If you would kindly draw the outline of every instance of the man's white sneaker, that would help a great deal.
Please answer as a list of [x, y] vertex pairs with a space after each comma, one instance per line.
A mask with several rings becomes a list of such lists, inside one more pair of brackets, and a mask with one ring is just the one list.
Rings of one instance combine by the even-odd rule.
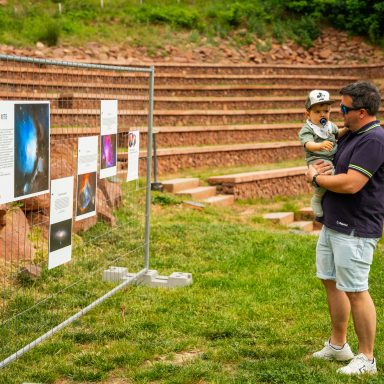
[[329, 340], [323, 344], [326, 346], [320, 351], [313, 353], [313, 357], [315, 358], [329, 360], [345, 361], [350, 360], [354, 358], [354, 355], [348, 343], [345, 343], [342, 349], [338, 350], [334, 349], [330, 344]]
[[360, 374], [368, 373], [369, 374], [377, 374], [376, 361], [374, 358], [373, 363], [370, 362], [366, 356], [362, 353], [358, 354], [360, 355], [355, 356], [351, 362], [348, 365], [337, 370], [337, 373], [345, 374], [349, 375]]

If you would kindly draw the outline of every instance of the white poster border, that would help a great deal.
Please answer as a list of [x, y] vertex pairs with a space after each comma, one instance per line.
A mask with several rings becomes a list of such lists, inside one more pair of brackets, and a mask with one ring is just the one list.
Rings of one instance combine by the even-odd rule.
[[[77, 165], [76, 188], [76, 196], [75, 217], [75, 221], [79, 221], [85, 219], [95, 216], [97, 213], [97, 182], [98, 162], [97, 158], [98, 154], [98, 142], [99, 136], [91, 136], [89, 137], [82, 137], [78, 138], [78, 144]], [[96, 177], [95, 184], [96, 182], [95, 201], [95, 210], [91, 212], [77, 216], [78, 191], [79, 185], [79, 176], [83, 174], [89, 173], [93, 173], [96, 172]], [[91, 142], [93, 140], [96, 142], [92, 145], [95, 145], [96, 150], [95, 154], [97, 155], [95, 163], [93, 166], [92, 170], [88, 170], [85, 172], [79, 172], [79, 150], [81, 141], [87, 141]]]
[[[100, 107], [100, 171], [99, 178], [102, 179], [109, 177], [116, 176], [117, 174], [117, 166], [102, 169], [101, 165], [102, 161], [102, 147], [103, 137], [110, 135], [116, 135], [115, 155], [117, 159], [117, 135], [118, 131], [117, 127], [118, 119], [118, 100], [101, 100]], [[116, 123], [109, 126], [103, 125], [103, 116], [109, 116], [116, 119]]]
[[[7, 113], [5, 114], [9, 114], [9, 111], [12, 110], [13, 130], [13, 139], [12, 143], [14, 148], [15, 142], [15, 131], [14, 118], [15, 120], [14, 111], [15, 105], [22, 104], [48, 104], [48, 159], [49, 163], [48, 168], [48, 189], [41, 191], [22, 196], [15, 197], [14, 182], [14, 171], [15, 163], [14, 152], [13, 155], [13, 165], [11, 173], [11, 177], [7, 178], [7, 180], [0, 184], [4, 184], [4, 188], [10, 188], [9, 185], [11, 185], [11, 190], [5, 194], [5, 199], [3, 194], [0, 190], [0, 204], [3, 204], [15, 202], [34, 197], [50, 193], [50, 137], [51, 133], [50, 120], [50, 101], [19, 101], [0, 100], [0, 114]], [[12, 196], [10, 199], [10, 195]], [[1, 128], [0, 133], [1, 135]]]
[[[67, 262], [71, 261], [72, 247], [73, 219], [73, 198], [74, 180], [74, 176], [69, 176], [71, 177], [62, 178], [51, 181], [50, 206], [49, 240], [48, 251], [48, 270], [55, 268]], [[52, 252], [50, 251], [51, 247], [51, 239], [52, 225], [65, 221], [68, 221], [71, 220], [70, 241], [70, 245], [64, 247]], [[53, 207], [53, 201], [52, 196], [53, 192], [57, 190], [64, 191], [66, 188], [70, 200], [66, 212], [63, 212], [59, 217], [55, 217], [55, 211]], [[57, 184], [56, 186], [53, 184]], [[64, 218], [61, 216], [65, 216]]]

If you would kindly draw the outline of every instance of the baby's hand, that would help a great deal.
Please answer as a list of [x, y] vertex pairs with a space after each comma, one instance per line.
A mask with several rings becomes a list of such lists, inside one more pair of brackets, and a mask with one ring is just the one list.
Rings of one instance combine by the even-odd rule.
[[325, 141], [320, 144], [320, 149], [323, 150], [327, 151], [328, 153], [333, 147], [333, 143], [329, 141]]

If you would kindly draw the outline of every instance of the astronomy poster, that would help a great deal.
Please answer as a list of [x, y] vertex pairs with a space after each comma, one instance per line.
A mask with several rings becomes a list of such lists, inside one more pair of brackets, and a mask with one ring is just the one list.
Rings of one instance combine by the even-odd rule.
[[49, 192], [50, 170], [50, 106], [48, 101], [30, 102], [0, 101], [0, 204], [6, 203], [40, 195]]
[[98, 148], [98, 136], [94, 136], [92, 137], [82, 137], [78, 139], [77, 173], [76, 200], [76, 221], [91, 217], [96, 215], [96, 205], [97, 183], [97, 170]]
[[140, 144], [139, 146], [140, 140], [139, 131], [133, 131], [129, 133], [128, 144], [128, 163], [127, 182], [135, 180], [139, 178], [138, 167], [139, 169], [139, 150]]
[[71, 260], [72, 244], [72, 225], [73, 221], [72, 217], [73, 203], [73, 192], [74, 176], [68, 177], [51, 181], [50, 207], [49, 246], [48, 269], [51, 269], [70, 261]]
[[117, 164], [117, 127], [118, 105], [118, 100], [101, 100], [101, 118], [100, 122], [101, 124], [100, 153], [100, 179], [116, 175], [117, 171], [116, 162]]

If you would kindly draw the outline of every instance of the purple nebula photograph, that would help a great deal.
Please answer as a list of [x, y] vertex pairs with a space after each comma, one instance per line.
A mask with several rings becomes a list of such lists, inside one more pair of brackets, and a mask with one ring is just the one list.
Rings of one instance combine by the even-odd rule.
[[48, 190], [49, 188], [49, 104], [15, 104], [14, 108], [15, 115], [14, 146], [14, 197], [20, 197]]
[[117, 158], [116, 144], [117, 140], [117, 136], [116, 134], [113, 134], [109, 135], [101, 136], [101, 169], [111, 168], [112, 167], [116, 166]]
[[58, 223], [51, 225], [50, 240], [50, 253], [60, 249], [71, 245], [72, 227], [72, 219], [68, 219]]

